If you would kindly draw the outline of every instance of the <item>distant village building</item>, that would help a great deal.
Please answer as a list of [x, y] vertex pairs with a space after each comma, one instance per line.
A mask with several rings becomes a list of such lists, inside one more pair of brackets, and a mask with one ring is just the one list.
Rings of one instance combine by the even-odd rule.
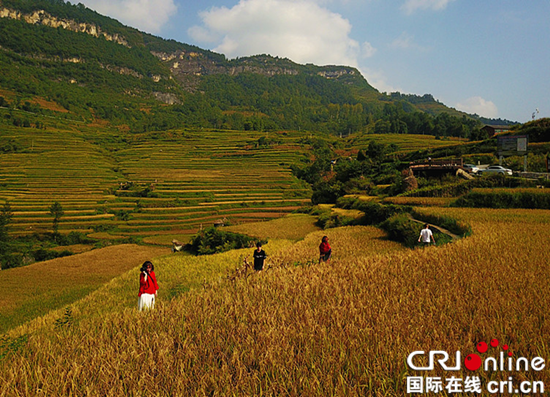
[[498, 134], [510, 131], [511, 127], [507, 125], [485, 125], [485, 126], [481, 128], [481, 130], [486, 131], [489, 137], [491, 137]]

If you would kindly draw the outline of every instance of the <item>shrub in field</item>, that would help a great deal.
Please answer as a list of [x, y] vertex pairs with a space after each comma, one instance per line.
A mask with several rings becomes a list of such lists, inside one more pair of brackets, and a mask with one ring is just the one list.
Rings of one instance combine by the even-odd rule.
[[324, 229], [333, 228], [337, 227], [350, 225], [354, 223], [355, 219], [351, 217], [339, 215], [340, 214], [331, 213], [331, 211], [326, 211], [320, 214], [316, 223], [318, 226]]
[[152, 188], [148, 186], [143, 188], [136, 186], [137, 187], [127, 190], [117, 190], [115, 193], [116, 196], [123, 197], [130, 197], [151, 198], [158, 198], [159, 196]]
[[314, 190], [311, 199], [312, 203], [316, 204], [329, 203], [334, 203], [337, 199], [345, 194], [344, 185], [338, 181], [332, 184], [324, 181], [321, 181], [313, 186]]
[[343, 197], [338, 199], [336, 205], [338, 208], [362, 211], [364, 214], [361, 218], [356, 218], [332, 212], [331, 210], [318, 207], [313, 207], [306, 211], [307, 213], [318, 216], [317, 225], [324, 229], [350, 225], [376, 225], [384, 221], [393, 215], [399, 213], [410, 212], [412, 207], [408, 206], [392, 205], [383, 205], [373, 201], [367, 201], [358, 199], [354, 197]]
[[317, 216], [321, 215], [323, 213], [329, 211], [318, 206], [313, 206], [307, 205], [299, 208], [294, 211], [294, 213], [299, 213], [312, 215]]
[[388, 237], [392, 240], [400, 242], [406, 246], [411, 248], [415, 246], [421, 229], [421, 224], [413, 221], [405, 214], [397, 214], [392, 216], [380, 224], [380, 227], [388, 233]]
[[515, 208], [538, 209], [550, 209], [550, 194], [543, 190], [518, 190], [512, 191], [497, 190], [493, 191], [473, 191], [459, 198], [451, 204], [451, 206], [460, 207], [489, 208]]
[[117, 219], [123, 221], [127, 221], [131, 219], [131, 217], [132, 211], [124, 210], [117, 210], [113, 212]]
[[464, 222], [458, 220], [449, 216], [441, 215], [429, 214], [424, 212], [420, 212], [413, 210], [411, 214], [415, 219], [421, 220], [427, 223], [437, 225], [457, 235], [464, 237], [472, 234], [471, 226]]
[[476, 188], [492, 188], [505, 187], [509, 188], [526, 187], [535, 187], [536, 182], [524, 179], [524, 178], [511, 177], [497, 174], [471, 180], [454, 182], [442, 184], [438, 184], [424, 187], [410, 192], [405, 193], [399, 196], [418, 197], [456, 197], [467, 193]]
[[24, 264], [25, 262], [25, 258], [22, 254], [9, 252], [4, 254], [0, 257], [0, 269], [6, 269], [18, 267]]
[[101, 224], [97, 225], [95, 225], [91, 228], [95, 231], [93, 232], [106, 232], [114, 230], [116, 227], [116, 225], [112, 224]]
[[84, 244], [92, 244], [97, 242], [97, 240], [88, 237], [84, 234], [80, 232], [73, 231], [66, 235], [61, 235], [57, 236], [57, 244], [63, 246], [67, 245]]
[[201, 232], [191, 239], [191, 242], [184, 246], [185, 250], [193, 253], [197, 255], [204, 255], [228, 251], [233, 249], [246, 248], [252, 246], [257, 239], [241, 234], [219, 230], [219, 228], [211, 227]]
[[336, 214], [333, 214], [330, 208], [323, 208], [319, 206], [304, 206], [294, 212], [299, 213], [303, 213], [315, 216], [317, 216], [317, 220], [315, 223], [317, 226], [324, 229], [343, 225], [342, 219]]
[[412, 207], [408, 206], [394, 205], [393, 204], [385, 205], [372, 201], [359, 200], [355, 198], [340, 198], [337, 203], [338, 207], [346, 209], [355, 209], [364, 212], [364, 217], [357, 223], [365, 225], [376, 225], [386, 220], [396, 214], [411, 212]]
[[32, 254], [36, 262], [49, 260], [61, 257], [73, 255], [73, 252], [66, 250], [60, 252], [47, 250], [42, 248], [32, 252]]
[[[400, 242], [409, 247], [415, 246], [421, 228], [420, 223], [414, 221], [412, 218], [422, 222], [434, 224], [455, 234], [462, 237], [469, 236], [472, 232], [471, 227], [467, 223], [459, 221], [449, 216], [426, 214], [415, 210], [410, 206], [396, 205], [392, 204], [386, 205], [371, 201], [363, 201], [352, 198], [343, 198], [338, 201], [338, 205], [344, 208], [361, 210], [365, 214], [357, 223], [365, 225], [377, 225], [388, 233], [388, 237], [392, 240]], [[438, 244], [443, 244], [451, 241], [455, 236], [447, 236], [447, 234], [439, 233], [440, 235], [436, 240]]]

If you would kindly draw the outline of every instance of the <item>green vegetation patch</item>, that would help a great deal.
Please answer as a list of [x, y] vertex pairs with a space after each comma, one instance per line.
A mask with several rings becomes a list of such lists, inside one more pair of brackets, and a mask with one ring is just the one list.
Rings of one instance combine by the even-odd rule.
[[185, 250], [189, 251], [197, 255], [204, 255], [218, 253], [236, 249], [251, 247], [257, 239], [246, 235], [221, 230], [215, 227], [211, 227], [203, 231], [202, 231], [192, 238], [190, 243], [185, 245]]
[[451, 206], [460, 207], [487, 208], [515, 208], [538, 209], [550, 209], [550, 190], [546, 189], [519, 189], [515, 190], [495, 189], [487, 190], [483, 188], [478, 190], [474, 190], [467, 194], [459, 198], [451, 204]]

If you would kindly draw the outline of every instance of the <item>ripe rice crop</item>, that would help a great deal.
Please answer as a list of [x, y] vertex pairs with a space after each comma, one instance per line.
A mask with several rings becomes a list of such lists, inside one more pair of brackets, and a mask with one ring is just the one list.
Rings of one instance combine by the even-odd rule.
[[367, 147], [370, 141], [373, 141], [387, 145], [394, 144], [398, 146], [400, 152], [404, 153], [412, 151], [423, 150], [427, 148], [434, 148], [464, 144], [464, 139], [460, 138], [452, 138], [449, 140], [437, 140], [434, 136], [428, 135], [402, 134], [366, 134], [358, 139], [353, 140], [356, 147], [362, 146]]
[[[253, 214], [267, 203], [281, 208], [281, 215], [290, 212], [281, 207], [296, 207], [309, 200], [310, 188], [293, 177], [289, 165], [299, 160], [308, 149], [295, 144], [304, 134], [296, 132], [281, 135], [280, 139], [284, 146], [296, 150], [286, 150], [273, 146], [258, 149], [253, 145], [264, 133], [242, 132], [235, 134], [213, 131], [176, 131], [122, 136], [118, 143], [114, 142], [108, 131], [87, 128], [69, 133], [61, 129], [36, 130], [29, 141], [26, 132], [8, 126], [7, 130], [18, 143], [21, 152], [4, 154], [0, 160], [0, 184], [6, 187], [0, 193], [0, 205], [8, 200], [15, 214], [9, 231], [16, 236], [51, 231], [51, 219], [48, 208], [57, 200], [66, 211], [59, 223], [59, 231], [66, 234], [68, 230], [88, 231], [92, 226], [109, 226], [112, 234], [129, 236], [138, 233], [160, 234], [173, 230], [162, 217], [151, 216], [150, 228], [137, 230], [127, 227], [124, 221], [140, 217], [139, 213], [163, 207], [168, 216], [186, 212], [191, 216], [198, 206], [202, 206], [211, 219], [217, 217], [221, 211], [239, 206], [243, 207], [241, 213]], [[177, 225], [176, 232], [199, 227], [198, 223]], [[128, 212], [123, 220], [113, 212], [121, 210]], [[69, 210], [81, 212], [70, 215]]]
[[106, 282], [149, 258], [170, 252], [165, 248], [141, 246], [131, 244], [108, 247], [87, 252], [80, 255], [59, 258], [22, 267], [0, 271], [0, 282], [3, 286], [2, 293], [0, 297], [0, 332], [5, 332], [7, 329], [70, 303], [85, 296]]
[[[135, 309], [135, 273], [122, 276], [91, 296], [72, 311], [75, 321], [66, 323], [49, 320], [50, 327], [28, 329], [25, 339], [17, 339], [21, 331], [10, 334], [11, 348], [5, 348], [0, 364], [0, 395], [165, 395], [404, 396], [406, 377], [418, 374], [407, 367], [406, 360], [410, 352], [435, 350], [473, 352], [477, 343], [496, 338], [508, 344], [515, 357], [550, 357], [546, 338], [550, 333], [550, 320], [546, 313], [550, 303], [550, 275], [546, 249], [550, 241], [550, 211], [490, 210], [425, 208], [418, 211], [449, 216], [471, 224], [474, 235], [444, 246], [410, 250], [388, 240], [380, 230], [370, 227], [349, 227], [313, 232], [297, 243], [275, 242], [269, 253], [273, 267], [261, 273], [254, 273], [229, 281], [223, 277], [200, 288], [173, 295], [173, 300], [162, 299], [155, 311], [139, 314]], [[187, 274], [197, 278], [202, 271], [212, 269], [211, 277], [245, 252], [236, 251], [193, 261], [181, 257], [158, 264], [158, 279], [175, 287], [186, 282]], [[328, 234], [334, 252], [330, 264], [317, 264], [317, 247], [324, 233]], [[550, 384], [550, 371], [513, 372], [515, 380], [538, 380]], [[508, 372], [477, 372], [484, 386], [490, 380], [507, 380]], [[466, 377], [472, 374], [464, 369], [450, 373], [435, 369], [429, 375]], [[114, 286], [132, 281], [126, 290]], [[83, 316], [84, 311], [97, 313]]]
[[315, 225], [316, 217], [302, 214], [291, 214], [284, 217], [268, 222], [260, 222], [250, 223], [228, 227], [228, 230], [239, 233], [242, 233], [261, 238], [268, 239], [276, 238], [280, 239], [284, 238], [292, 240], [300, 240], [310, 233], [320, 229]]
[[385, 204], [408, 205], [417, 206], [436, 206], [440, 207], [442, 206], [446, 206], [456, 199], [453, 197], [411, 197], [401, 196], [399, 197], [389, 197], [384, 199], [383, 202]]
[[550, 209], [550, 192], [546, 189], [526, 189], [519, 188], [517, 189], [474, 189], [468, 193], [462, 196], [452, 203], [453, 206], [468, 207], [507, 208], [549, 209]]

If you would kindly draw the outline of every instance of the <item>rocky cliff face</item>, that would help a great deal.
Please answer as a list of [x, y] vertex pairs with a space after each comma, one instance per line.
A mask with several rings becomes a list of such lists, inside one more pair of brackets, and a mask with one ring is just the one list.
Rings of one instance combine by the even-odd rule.
[[128, 43], [124, 38], [117, 34], [111, 35], [104, 32], [94, 24], [78, 23], [72, 20], [63, 20], [49, 14], [43, 10], [38, 10], [28, 14], [24, 14], [19, 11], [6, 8], [0, 8], [0, 18], [8, 18], [22, 20], [30, 24], [39, 24], [55, 28], [61, 27], [68, 30], [90, 34], [95, 37], [103, 36], [106, 40], [115, 42], [122, 45], [129, 47]]
[[319, 75], [328, 79], [339, 79], [346, 76], [356, 76], [358, 73], [358, 71], [352, 68], [348, 67], [342, 67], [342, 69], [334, 70], [323, 71], [319, 71], [318, 74]]
[[156, 56], [159, 60], [169, 67], [172, 75], [183, 87], [185, 90], [194, 92], [200, 80], [200, 76], [215, 74], [220, 74], [225, 73], [225, 69], [220, 65], [203, 54], [198, 52], [192, 51], [178, 50], [172, 53], [156, 52], [152, 51], [152, 54]]
[[302, 65], [296, 64], [289, 60], [263, 55], [223, 62], [210, 59], [207, 54], [195, 51], [179, 50], [173, 53], [151, 52], [162, 62], [168, 66], [173, 76], [183, 85], [186, 90], [194, 91], [202, 76], [218, 74], [225, 74], [233, 76], [243, 73], [253, 73], [267, 76], [284, 75], [297, 75], [301, 73], [317, 74], [327, 79], [342, 80], [351, 78], [364, 79], [357, 69], [349, 67], [315, 67], [310, 64], [307, 68]]
[[179, 50], [173, 53], [165, 53], [151, 52], [158, 58], [169, 67], [172, 74], [187, 90], [194, 91], [199, 81], [201, 76], [205, 76], [217, 74], [227, 74], [233, 76], [243, 73], [254, 73], [270, 76], [283, 74], [288, 75], [297, 75], [299, 72], [298, 67], [294, 68], [274, 64], [266, 65], [259, 65], [256, 56], [254, 62], [240, 61], [228, 61], [221, 63], [211, 59], [204, 53], [189, 51]]
[[[170, 53], [166, 52], [151, 51], [151, 53], [170, 69], [173, 78], [186, 90], [192, 92], [196, 91], [202, 77], [217, 74], [225, 74], [233, 76], [243, 73], [254, 73], [267, 76], [284, 75], [297, 75], [301, 73], [317, 74], [328, 79], [338, 80], [347, 84], [359, 84], [366, 83], [357, 69], [349, 67], [320, 67], [312, 65], [299, 65], [287, 59], [263, 55], [228, 61], [223, 57], [197, 48], [193, 50], [182, 44], [180, 48]], [[103, 37], [107, 40], [127, 47], [131, 47], [126, 39], [121, 34], [111, 34], [102, 30], [99, 26], [92, 23], [81, 23], [68, 19], [62, 19], [51, 15], [42, 9], [26, 14], [16, 10], [0, 7], [0, 18], [10, 18], [24, 21], [30, 24], [39, 24], [55, 28], [61, 28], [76, 32], [86, 33], [94, 37]], [[122, 74], [131, 75], [137, 78], [143, 78], [144, 76], [127, 68], [102, 65], [105, 69]], [[171, 103], [178, 102], [172, 96], [168, 99], [160, 95], [158, 99]], [[85, 60], [77, 59], [64, 60], [64, 61], [75, 62], [85, 62]], [[156, 81], [160, 81], [160, 76], [147, 76]]]

